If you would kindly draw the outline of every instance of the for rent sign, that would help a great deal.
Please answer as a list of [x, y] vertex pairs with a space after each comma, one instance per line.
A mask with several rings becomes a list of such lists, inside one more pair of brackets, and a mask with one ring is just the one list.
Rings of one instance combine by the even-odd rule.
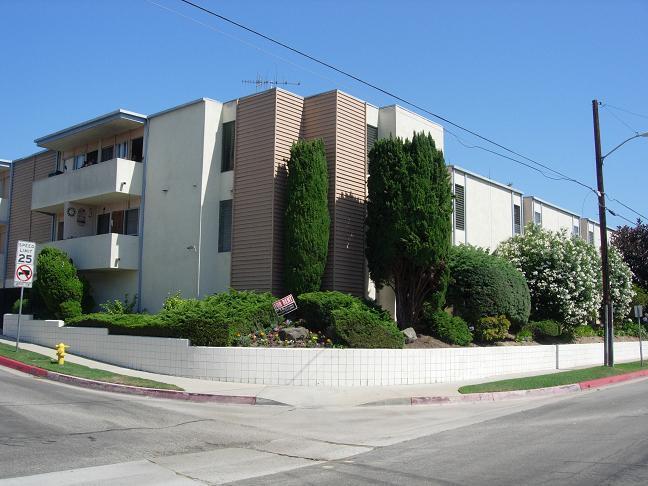
[[273, 307], [277, 315], [284, 315], [297, 309], [297, 305], [294, 298], [292, 294], [288, 295], [289, 296], [284, 297], [273, 303]]

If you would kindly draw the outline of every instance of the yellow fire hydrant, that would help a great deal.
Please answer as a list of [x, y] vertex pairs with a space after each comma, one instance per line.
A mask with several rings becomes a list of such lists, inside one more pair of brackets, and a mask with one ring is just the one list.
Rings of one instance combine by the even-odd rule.
[[59, 365], [64, 365], [65, 360], [66, 350], [70, 346], [63, 344], [65, 343], [59, 342], [55, 347]]

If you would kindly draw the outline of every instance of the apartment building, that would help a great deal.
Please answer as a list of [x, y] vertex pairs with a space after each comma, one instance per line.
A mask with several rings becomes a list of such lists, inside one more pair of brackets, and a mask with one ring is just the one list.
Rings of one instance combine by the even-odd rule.
[[452, 219], [452, 240], [455, 245], [466, 244], [495, 250], [500, 243], [513, 236], [523, 233], [523, 206], [522, 201], [523, 193], [517, 189], [490, 179], [455, 165], [448, 165], [454, 197], [454, 209]]
[[438, 147], [443, 149], [443, 127], [398, 106], [377, 107], [338, 90], [304, 97], [277, 88], [224, 103], [204, 98], [148, 116], [124, 110], [118, 110], [38, 138], [36, 144], [47, 150], [30, 159], [39, 174], [20, 183], [27, 186], [15, 207], [18, 214], [28, 200], [32, 218], [38, 218], [39, 237], [22, 232], [20, 237], [58, 248], [68, 253], [81, 273], [91, 282], [97, 302], [138, 294], [141, 307], [155, 312], [168, 295], [179, 291], [184, 297], [199, 297], [230, 288], [266, 291], [283, 295], [283, 223], [286, 165], [293, 142], [300, 138], [323, 138], [329, 167], [331, 226], [329, 253], [323, 287], [359, 295], [376, 294], [367, 276], [364, 254], [364, 224], [368, 150], [377, 138], [392, 136], [410, 137], [414, 131], [431, 133]]
[[566, 231], [568, 235], [579, 237], [581, 236], [581, 217], [577, 214], [548, 202], [535, 196], [524, 196], [524, 224], [533, 223], [551, 231]]

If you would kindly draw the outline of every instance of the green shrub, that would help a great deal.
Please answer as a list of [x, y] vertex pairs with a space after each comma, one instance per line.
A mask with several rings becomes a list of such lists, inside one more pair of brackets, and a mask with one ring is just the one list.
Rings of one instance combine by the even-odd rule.
[[447, 343], [456, 345], [465, 346], [472, 342], [473, 337], [467, 323], [461, 318], [457, 316], [452, 316], [443, 311], [434, 311], [432, 306], [425, 306], [424, 309], [423, 323], [428, 327], [432, 335]]
[[82, 309], [80, 301], [73, 300], [69, 300], [60, 304], [59, 309], [59, 315], [62, 320], [70, 319], [82, 315]]
[[[23, 298], [22, 314], [31, 314], [32, 312], [32, 308], [30, 300], [26, 298]], [[18, 314], [20, 310], [20, 298], [19, 298], [12, 304], [11, 311], [12, 314]]]
[[108, 301], [104, 303], [99, 306], [102, 310], [102, 312], [110, 314], [131, 314], [135, 312], [135, 308], [137, 303], [137, 295], [134, 295], [132, 299], [129, 300], [128, 294], [125, 294], [123, 301], [116, 299], [112, 301]]
[[476, 323], [483, 317], [505, 315], [517, 329], [527, 323], [531, 308], [531, 302], [530, 295], [524, 275], [510, 263], [502, 258], [491, 254], [484, 250], [466, 245], [460, 245], [451, 249], [449, 262], [450, 274], [450, 280], [446, 298], [447, 304], [452, 306], [454, 314], [460, 316], [468, 322]]
[[536, 339], [539, 339], [549, 337], [557, 337], [561, 336], [562, 332], [562, 326], [557, 322], [553, 320], [542, 320], [540, 321], [532, 321], [525, 327], [531, 331]]
[[533, 340], [533, 333], [526, 326], [523, 328], [517, 333], [516, 338], [516, 342], [529, 342]]
[[622, 322], [615, 324], [614, 331], [615, 336], [631, 336], [638, 337], [641, 330], [642, 338], [646, 338], [646, 331], [645, 326], [641, 325], [637, 322], [633, 320], [626, 320]]
[[297, 140], [291, 148], [286, 185], [286, 206], [284, 219], [285, 239], [284, 264], [284, 281], [288, 292], [296, 294], [319, 291], [327, 260], [330, 225], [330, 216], [328, 206], [328, 168], [323, 140], [317, 140]]
[[125, 314], [121, 315], [101, 313], [96, 313], [79, 316], [66, 321], [66, 326], [77, 327], [107, 328], [111, 334], [143, 336], [162, 337], [181, 337], [178, 332], [178, 329], [169, 325], [166, 321], [161, 320], [158, 316], [145, 314]]
[[578, 326], [571, 330], [571, 335], [572, 339], [583, 337], [593, 337], [598, 335], [595, 329], [588, 325], [582, 325]]
[[299, 295], [297, 299], [299, 316], [306, 321], [306, 325], [310, 330], [319, 331], [323, 331], [330, 327], [332, 323], [332, 312], [339, 309], [349, 308], [353, 306], [359, 306], [373, 313], [381, 319], [386, 320], [391, 320], [391, 316], [377, 304], [373, 301], [365, 299], [360, 299], [351, 295], [336, 291], [324, 291], [320, 292], [312, 292]]
[[37, 257], [36, 268], [37, 277], [34, 283], [34, 291], [38, 294], [46, 309], [47, 316], [59, 319], [65, 319], [64, 313], [72, 312], [71, 317], [76, 311], [76, 306], [72, 309], [72, 304], [68, 304], [69, 300], [78, 302], [80, 309], [83, 296], [83, 285], [77, 274], [76, 269], [67, 254], [58, 249], [50, 247], [44, 247]]
[[382, 319], [378, 314], [360, 306], [356, 305], [335, 310], [331, 312], [331, 325], [335, 340], [339, 343], [352, 348], [402, 348], [404, 344], [404, 337], [394, 321]]
[[82, 284], [82, 296], [81, 305], [83, 313], [90, 313], [94, 311], [96, 306], [96, 303], [92, 295], [92, 288], [90, 283], [87, 278], [81, 275], [79, 278]]
[[492, 342], [504, 339], [507, 337], [509, 328], [511, 324], [507, 317], [503, 315], [498, 316], [486, 317], [480, 318], [475, 325], [474, 334], [478, 341], [485, 342]]

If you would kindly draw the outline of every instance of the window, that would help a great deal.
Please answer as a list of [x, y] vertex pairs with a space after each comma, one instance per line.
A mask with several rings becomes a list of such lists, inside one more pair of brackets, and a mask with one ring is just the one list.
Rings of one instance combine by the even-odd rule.
[[572, 236], [576, 237], [580, 235], [580, 229], [578, 225], [573, 225], [572, 234]]
[[235, 130], [235, 121], [223, 123], [222, 132], [223, 132], [222, 149], [222, 153], [221, 172], [231, 171], [234, 167]]
[[514, 210], [514, 234], [521, 234], [521, 208], [519, 205], [515, 204], [513, 208]]
[[138, 137], [140, 138], [133, 139], [131, 145], [131, 152], [132, 156], [131, 158], [133, 161], [140, 162], [143, 160], [143, 137]]
[[93, 165], [97, 163], [98, 161], [98, 152], [99, 151], [95, 150], [94, 151], [88, 152], [86, 156], [86, 165]]
[[455, 228], [458, 230], [465, 231], [465, 195], [464, 186], [455, 184]]
[[378, 137], [378, 128], [370, 125], [367, 125], [367, 153], [371, 150]]
[[104, 147], [103, 147], [101, 151], [101, 162], [108, 161], [106, 160], [110, 160], [113, 158], [114, 150], [114, 146], [110, 145], [112, 146]]
[[130, 209], [126, 211], [125, 222], [125, 235], [138, 235], [139, 212], [139, 208], [133, 208], [135, 209]]
[[60, 241], [61, 240], [63, 240], [64, 236], [64, 222], [62, 221], [58, 221], [57, 226], [57, 228], [56, 239]]
[[97, 216], [97, 235], [109, 233], [110, 227], [110, 213], [105, 213]]
[[232, 200], [225, 200], [220, 202], [219, 221], [219, 229], [218, 252], [231, 252], [232, 214]]
[[537, 211], [535, 211], [534, 216], [534, 223], [539, 226], [542, 226], [542, 213]]
[[74, 157], [69, 157], [71, 158], [64, 159], [63, 163], [63, 167], [61, 169], [62, 171], [71, 170], [73, 169], [74, 165]]
[[129, 142], [126, 141], [119, 143], [116, 146], [116, 157], [119, 158], [127, 158], [128, 154], [128, 143]]
[[83, 155], [76, 155], [74, 158], [74, 168], [75, 170], [79, 169], [85, 165], [86, 158], [86, 154], [81, 154]]
[[590, 231], [592, 230], [588, 231], [588, 240], [589, 244], [595, 245], [594, 244], [594, 231]]

